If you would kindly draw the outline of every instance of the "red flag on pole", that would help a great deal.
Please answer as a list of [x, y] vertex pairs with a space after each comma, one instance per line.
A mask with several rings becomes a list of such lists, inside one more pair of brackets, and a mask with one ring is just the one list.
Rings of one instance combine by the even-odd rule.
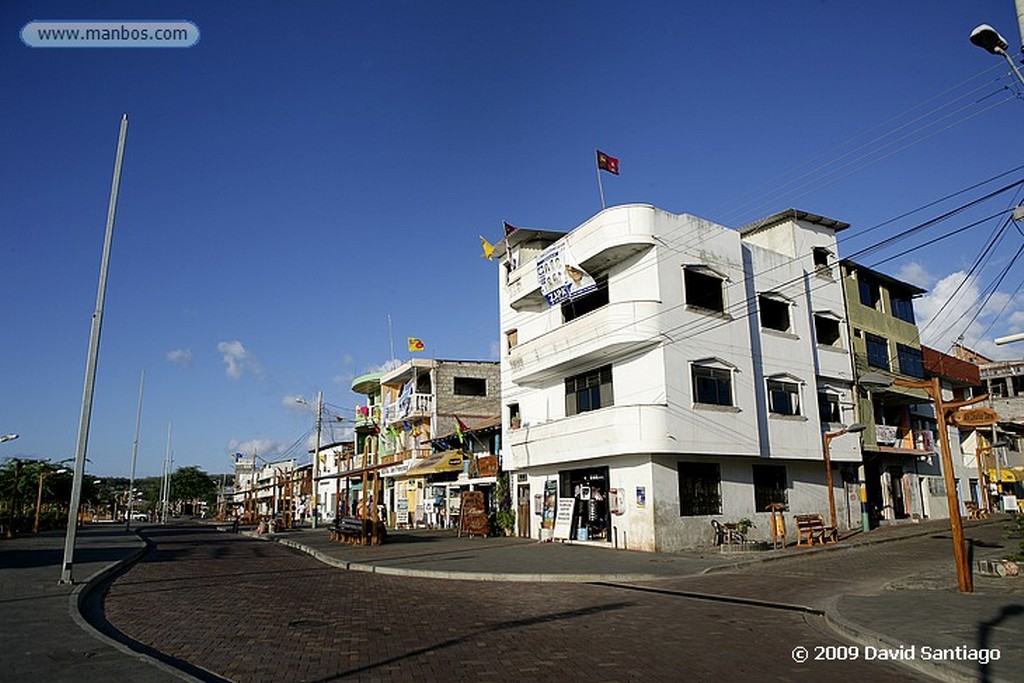
[[597, 164], [599, 170], [603, 170], [615, 175], [619, 175], [619, 160], [604, 153], [599, 150], [597, 152]]

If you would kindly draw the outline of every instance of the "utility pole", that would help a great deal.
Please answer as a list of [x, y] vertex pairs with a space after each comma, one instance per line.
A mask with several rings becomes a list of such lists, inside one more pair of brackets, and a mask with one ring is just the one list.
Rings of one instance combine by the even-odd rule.
[[84, 474], [95, 380], [102, 323], [106, 284], [112, 241], [122, 164], [129, 118], [124, 114], [121, 120], [107, 218], [96, 305], [93, 313], [88, 356], [75, 459], [74, 476], [69, 506], [68, 521], [64, 547], [60, 584], [73, 584], [73, 559], [77, 528], [78, 509], [81, 501], [81, 492]]
[[134, 500], [134, 484], [141, 419], [141, 415], [145, 374], [143, 369], [140, 379], [140, 385], [135, 429], [130, 470], [130, 478], [126, 516], [126, 531], [130, 531]]
[[312, 517], [311, 524], [313, 529], [317, 528], [319, 512], [319, 505], [318, 496], [319, 490], [318, 486], [319, 468], [319, 453], [321, 446], [322, 414], [323, 412], [323, 393], [319, 390], [317, 399], [316, 432], [316, 445], [313, 459], [311, 475], [312, 493]]

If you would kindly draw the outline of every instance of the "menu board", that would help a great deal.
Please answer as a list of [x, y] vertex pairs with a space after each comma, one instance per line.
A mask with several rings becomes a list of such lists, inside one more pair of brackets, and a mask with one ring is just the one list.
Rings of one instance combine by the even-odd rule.
[[472, 536], [476, 535], [486, 536], [489, 530], [483, 491], [466, 491], [461, 493], [461, 504], [458, 529], [459, 536], [466, 535]]

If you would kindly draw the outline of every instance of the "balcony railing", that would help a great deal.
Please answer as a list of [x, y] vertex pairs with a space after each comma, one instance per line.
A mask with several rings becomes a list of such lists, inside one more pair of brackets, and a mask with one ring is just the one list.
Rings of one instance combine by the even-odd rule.
[[931, 430], [913, 430], [900, 427], [884, 425], [876, 425], [876, 444], [881, 447], [932, 452], [936, 451], [936, 436]]
[[433, 412], [433, 395], [416, 393], [400, 398], [397, 402], [387, 406], [384, 415], [384, 421], [386, 425], [411, 417], [431, 416]]

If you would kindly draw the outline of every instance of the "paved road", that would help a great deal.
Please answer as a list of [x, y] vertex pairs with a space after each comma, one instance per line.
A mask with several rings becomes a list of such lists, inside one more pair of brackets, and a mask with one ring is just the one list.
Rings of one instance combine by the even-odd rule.
[[[894, 663], [864, 661], [794, 662], [792, 648], [847, 644], [827, 629], [821, 616], [804, 612], [688, 597], [678, 593], [684, 582], [623, 585], [443, 581], [337, 570], [287, 547], [200, 527], [152, 528], [145, 532], [157, 547], [110, 586], [103, 609], [111, 625], [137, 642], [206, 670], [210, 675], [237, 681], [492, 681], [521, 680], [614, 681], [741, 680], [840, 680], [908, 681], [915, 675]], [[722, 575], [703, 579], [739, 586], [738, 578]], [[763, 599], [765, 586], [750, 589]]]

